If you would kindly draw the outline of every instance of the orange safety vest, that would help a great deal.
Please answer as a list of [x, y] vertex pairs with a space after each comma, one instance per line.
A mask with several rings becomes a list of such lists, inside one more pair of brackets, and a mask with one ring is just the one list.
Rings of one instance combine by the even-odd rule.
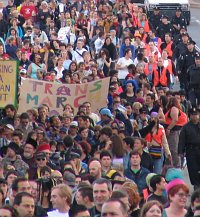
[[159, 72], [155, 69], [154, 71], [153, 69], [154, 77], [153, 83], [156, 88], [159, 84], [159, 82], [162, 86], [167, 87], [167, 80], [166, 71], [168, 69], [164, 67], [161, 74], [160, 79], [159, 76]]
[[158, 55], [160, 51], [159, 50], [154, 52], [155, 51], [151, 52], [148, 44], [145, 45], [146, 51], [146, 56], [148, 57], [151, 53], [155, 55], [154, 56], [155, 61], [158, 61]]
[[138, 28], [141, 27], [145, 28], [144, 29], [144, 32], [148, 33], [150, 30], [149, 24], [147, 19], [145, 22], [144, 20], [144, 26], [142, 26], [140, 21], [138, 21]]
[[133, 25], [134, 27], [138, 27], [138, 19], [133, 13], [132, 15]]
[[153, 140], [157, 142], [161, 147], [162, 145], [162, 139], [164, 132], [164, 128], [159, 128], [157, 132], [158, 133], [153, 134], [149, 133], [146, 135], [145, 139], [147, 142], [151, 142]]
[[159, 48], [162, 42], [161, 38], [158, 38], [158, 41], [156, 46], [158, 47], [156, 48]]
[[144, 34], [142, 38], [142, 40], [145, 44], [146, 42], [147, 34]]
[[[146, 63], [144, 69], [145, 76], [146, 74], [148, 76], [150, 72], [149, 71], [149, 64], [151, 63]], [[157, 62], [154, 62], [152, 69], [152, 73], [155, 69], [156, 71], [157, 63]]]
[[168, 43], [165, 49], [168, 51], [168, 56], [171, 57], [172, 57], [173, 53], [172, 48], [172, 43], [174, 42], [170, 41], [172, 42]]
[[[176, 124], [176, 126], [184, 126], [188, 121], [187, 115], [181, 110], [179, 109], [180, 116], [179, 114], [178, 120]], [[166, 122], [164, 123], [167, 125], [169, 125], [170, 124], [172, 120], [170, 116], [171, 108], [165, 115]]]

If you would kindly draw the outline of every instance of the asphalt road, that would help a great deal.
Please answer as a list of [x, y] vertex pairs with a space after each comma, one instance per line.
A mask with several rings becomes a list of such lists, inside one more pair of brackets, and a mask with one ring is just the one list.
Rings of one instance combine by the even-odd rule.
[[191, 36], [194, 41], [195, 41], [197, 46], [200, 48], [200, 34], [199, 30], [200, 26], [200, 8], [191, 8], [191, 21], [189, 26], [188, 27], [188, 32]]

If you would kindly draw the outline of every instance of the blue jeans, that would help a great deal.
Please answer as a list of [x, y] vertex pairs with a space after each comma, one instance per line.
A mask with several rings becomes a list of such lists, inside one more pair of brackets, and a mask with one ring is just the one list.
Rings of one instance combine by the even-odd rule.
[[157, 159], [153, 159], [153, 172], [157, 174], [161, 174], [164, 160], [164, 155], [162, 150], [162, 153], [161, 158]]

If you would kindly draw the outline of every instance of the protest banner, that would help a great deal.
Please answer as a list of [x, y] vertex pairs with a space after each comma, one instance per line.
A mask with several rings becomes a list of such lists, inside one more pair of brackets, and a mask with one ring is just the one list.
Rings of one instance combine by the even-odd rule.
[[93, 112], [97, 111], [98, 109], [107, 106], [107, 99], [110, 77], [82, 84], [62, 84], [43, 81], [30, 79], [25, 79], [20, 89], [19, 107], [18, 111], [19, 113], [24, 112], [28, 109], [35, 108], [39, 107], [42, 104], [47, 104], [51, 110], [51, 114], [58, 114], [63, 115], [63, 109], [64, 105], [68, 103], [73, 106], [76, 113], [79, 106], [84, 102], [88, 101], [91, 103]]
[[18, 82], [17, 77], [18, 79], [18, 66], [17, 61], [5, 60], [4, 61], [0, 61], [0, 108], [4, 108], [7, 104], [13, 104], [15, 107], [17, 103], [17, 98]]

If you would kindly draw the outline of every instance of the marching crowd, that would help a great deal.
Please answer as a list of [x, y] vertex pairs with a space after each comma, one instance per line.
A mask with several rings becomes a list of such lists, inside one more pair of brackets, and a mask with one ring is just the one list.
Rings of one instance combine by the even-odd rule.
[[[139, 6], [132, 0], [51, 0], [47, 1], [35, 0], [8, 0], [7, 6], [0, 0], [0, 60], [15, 60], [19, 62], [18, 74], [19, 96], [20, 98], [20, 87], [25, 79], [32, 79], [61, 84], [80, 84], [110, 77], [110, 82], [106, 107], [99, 108], [98, 113], [94, 111], [91, 101], [81, 102], [77, 112], [73, 106], [66, 102], [62, 114], [52, 115], [49, 104], [42, 104], [36, 108], [29, 109], [20, 114], [14, 105], [8, 104], [1, 109], [0, 118], [0, 217], [110, 217], [186, 217], [200, 216], [200, 109], [200, 54], [195, 47], [195, 43], [187, 31], [187, 23], [182, 13], [181, 4], [174, 12], [173, 18], [163, 15], [159, 7], [155, 6], [151, 15], [147, 15], [143, 6]], [[190, 181], [194, 188], [193, 192], [185, 181], [183, 170], [187, 165]], [[179, 81], [181, 91], [174, 91], [173, 87]]]

